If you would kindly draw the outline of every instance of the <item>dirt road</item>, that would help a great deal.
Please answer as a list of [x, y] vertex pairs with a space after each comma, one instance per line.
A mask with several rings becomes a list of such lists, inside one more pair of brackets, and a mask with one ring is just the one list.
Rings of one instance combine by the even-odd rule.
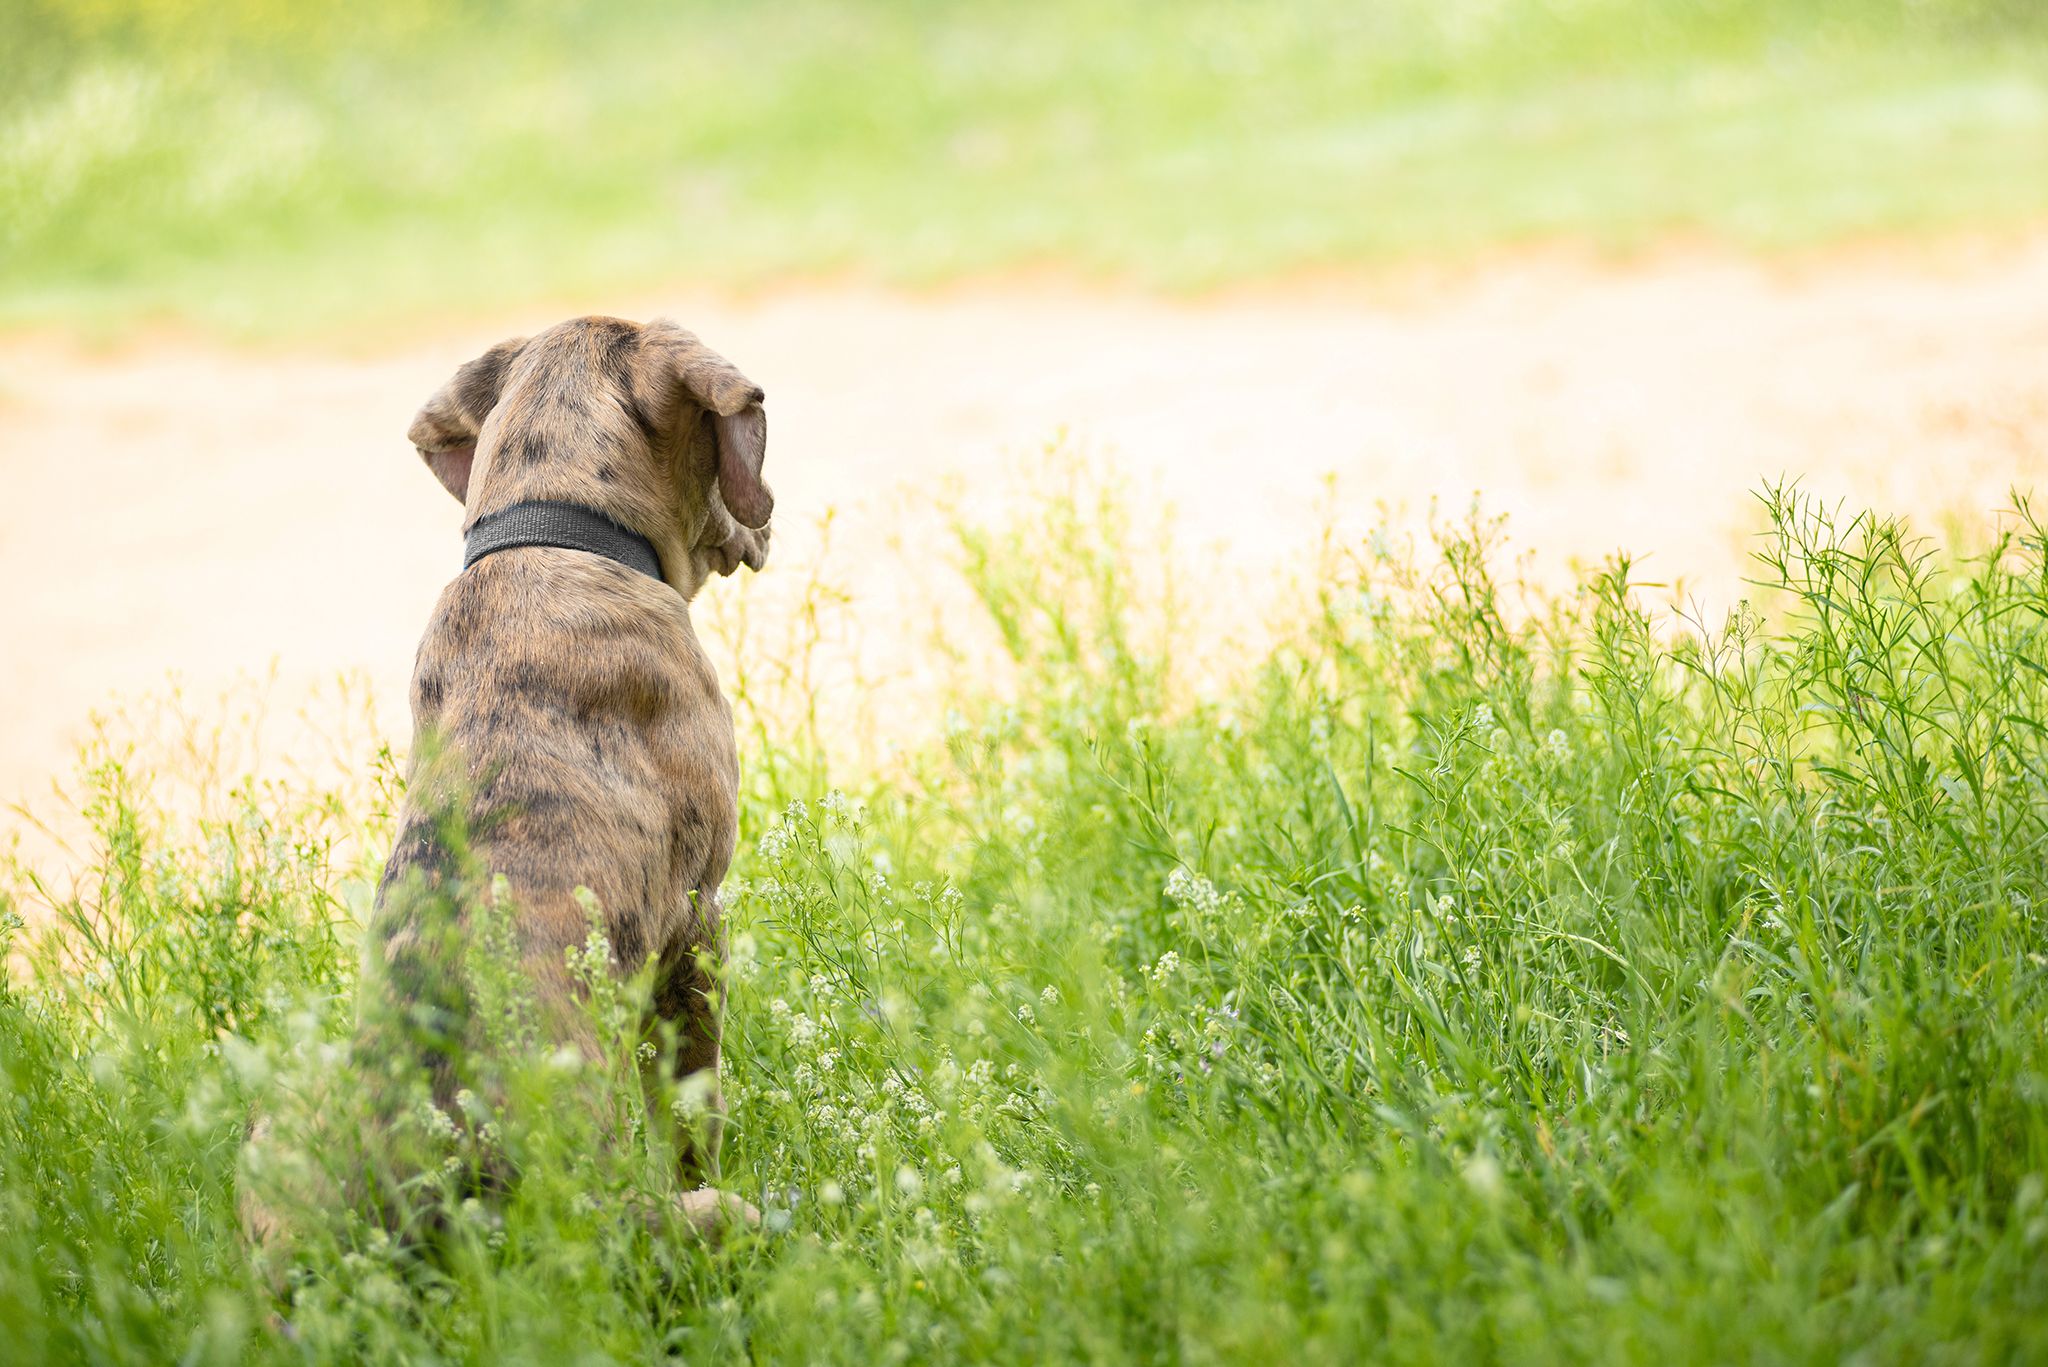
[[[675, 315], [741, 364], [771, 395], [770, 475], [779, 495], [777, 567], [803, 563], [832, 508], [839, 581], [875, 601], [913, 572], [885, 545], [911, 496], [954, 476], [993, 500], [1056, 431], [1128, 471], [1137, 490], [1177, 505], [1190, 547], [1221, 543], [1226, 562], [1253, 576], [1297, 567], [1326, 472], [1360, 523], [1380, 500], [1418, 512], [1433, 494], [1461, 502], [1478, 489], [1549, 566], [1627, 546], [1724, 599], [1736, 579], [1761, 477], [1801, 474], [1814, 490], [1935, 521], [1943, 511], [2002, 507], [2006, 487], [2039, 479], [2048, 447], [2048, 236], [2026, 243], [1863, 255], [1791, 266], [1681, 253], [1624, 269], [1538, 258], [1427, 286], [1312, 286], [1188, 303], [1011, 286], [909, 298], [854, 289], [812, 289], [741, 301], [672, 294], [587, 301], [604, 312]], [[179, 675], [196, 695], [275, 662], [285, 694], [348, 667], [368, 670], [396, 732], [414, 643], [433, 598], [457, 564], [457, 512], [402, 439], [410, 413], [456, 364], [502, 336], [549, 322], [564, 309], [542, 309], [411, 338], [401, 347], [241, 349], [160, 336], [99, 353], [44, 337], [0, 338], [0, 706], [0, 800], [34, 789], [62, 766], [89, 707]], [[864, 648], [883, 657], [920, 648], [919, 626], [880, 609], [863, 622]]]

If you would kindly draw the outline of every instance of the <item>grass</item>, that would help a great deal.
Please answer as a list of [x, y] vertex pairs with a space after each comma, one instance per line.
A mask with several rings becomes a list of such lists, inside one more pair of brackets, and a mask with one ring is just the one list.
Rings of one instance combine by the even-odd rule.
[[1048, 265], [1094, 277], [1182, 290], [1294, 271], [1466, 258], [1522, 242], [1576, 241], [1624, 251], [1683, 233], [1766, 249], [1881, 235], [2027, 228], [2048, 211], [2048, 30], [2031, 0], [1384, 0], [1383, 4], [1059, 1], [1023, 6], [805, 0], [773, 6], [372, 3], [327, 12], [263, 0], [21, 0], [0, 14], [0, 322], [114, 326], [164, 316], [252, 334], [689, 283], [740, 287], [821, 274], [925, 283]]
[[[1179, 674], [1174, 636], [1131, 594], [1114, 502], [1051, 503], [1002, 528], [962, 528], [962, 564], [1005, 648], [1007, 679], [964, 673], [954, 714], [889, 776], [843, 772], [763, 723], [745, 727], [749, 782], [732, 904], [726, 1181], [764, 1206], [764, 1232], [717, 1249], [654, 1239], [617, 1215], [619, 1200], [660, 1187], [663, 1154], [648, 1136], [598, 1143], [600, 1107], [562, 1105], [574, 1067], [523, 1036], [516, 982], [484, 954], [477, 999], [499, 1003], [503, 1101], [488, 1117], [525, 1176], [503, 1201], [479, 1206], [429, 1174], [422, 1199], [447, 1203], [441, 1256], [420, 1260], [358, 1217], [328, 1210], [302, 1267], [287, 1341], [233, 1233], [236, 1156], [250, 1107], [330, 1095], [350, 1016], [356, 931], [398, 783], [388, 754], [343, 786], [227, 784], [180, 816], [142, 752], [104, 741], [82, 769], [96, 854], [76, 893], [16, 880], [12, 967], [0, 996], [0, 1335], [23, 1361], [1101, 1361], [1988, 1361], [2048, 1355], [2048, 957], [2048, 545], [2023, 503], [1982, 544], [1936, 549], [1899, 524], [1772, 491], [1755, 603], [1713, 628], [1651, 615], [1616, 563], [1559, 599], [1533, 598], [1500, 574], [1493, 523], [1447, 525], [1423, 551], [1325, 543], [1311, 591], [1269, 657], [1203, 692]], [[592, 973], [591, 1011], [631, 1012], [633, 988]], [[458, 1170], [462, 1133], [424, 1118]]]

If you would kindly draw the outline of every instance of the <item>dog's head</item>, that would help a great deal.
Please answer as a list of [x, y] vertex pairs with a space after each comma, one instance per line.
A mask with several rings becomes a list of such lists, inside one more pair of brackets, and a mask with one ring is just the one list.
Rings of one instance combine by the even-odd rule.
[[688, 597], [711, 571], [730, 575], [742, 562], [758, 570], [765, 561], [773, 497], [762, 477], [766, 429], [762, 391], [689, 332], [664, 319], [641, 325], [615, 318], [591, 317], [568, 321], [536, 336], [502, 342], [463, 366], [417, 413], [408, 434], [430, 470], [465, 507], [465, 524], [517, 501], [543, 499], [588, 504], [649, 539], [660, 553], [668, 580]]

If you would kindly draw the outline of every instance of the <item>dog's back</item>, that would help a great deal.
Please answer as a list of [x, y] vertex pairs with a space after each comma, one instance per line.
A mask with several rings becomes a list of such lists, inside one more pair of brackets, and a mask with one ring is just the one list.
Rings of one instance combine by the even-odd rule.
[[580, 886], [596, 897], [616, 964], [635, 973], [650, 953], [680, 959], [716, 946], [716, 894], [736, 841], [738, 768], [730, 711], [680, 598], [660, 583], [578, 551], [534, 547], [502, 552], [477, 564], [446, 589], [426, 630], [411, 691], [422, 754], [380, 888], [375, 933], [398, 990], [443, 970], [430, 963], [405, 968], [418, 947], [422, 909], [468, 870], [502, 880], [511, 893], [521, 956], [544, 997], [569, 994], [565, 951], [585, 941], [588, 916], [573, 894]]

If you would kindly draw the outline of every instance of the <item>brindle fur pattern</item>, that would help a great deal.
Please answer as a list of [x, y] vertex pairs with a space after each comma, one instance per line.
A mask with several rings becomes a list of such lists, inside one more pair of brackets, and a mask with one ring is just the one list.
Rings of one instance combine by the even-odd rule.
[[[649, 1036], [673, 1038], [672, 1075], [710, 1074], [711, 1129], [677, 1134], [684, 1179], [691, 1184], [716, 1177], [720, 1008], [715, 974], [726, 953], [718, 892], [737, 840], [738, 761], [730, 709], [692, 625], [688, 604], [709, 575], [764, 563], [772, 498], [759, 476], [765, 438], [761, 390], [675, 324], [588, 317], [497, 345], [465, 366], [421, 408], [408, 433], [431, 470], [465, 505], [463, 526], [514, 503], [537, 498], [585, 504], [649, 539], [662, 559], [665, 584], [602, 557], [544, 546], [498, 551], [457, 576], [442, 594], [421, 641], [411, 687], [415, 764], [373, 913], [365, 976], [365, 1036], [392, 1020], [428, 1021], [424, 1059], [439, 1103], [449, 1107], [472, 1035], [460, 976], [463, 907], [503, 880], [521, 969], [559, 1041], [598, 1053], [566, 953], [584, 944], [591, 925], [576, 890], [594, 893], [620, 975], [655, 965]], [[357, 1054], [367, 1066], [381, 1045], [365, 1037]]]

